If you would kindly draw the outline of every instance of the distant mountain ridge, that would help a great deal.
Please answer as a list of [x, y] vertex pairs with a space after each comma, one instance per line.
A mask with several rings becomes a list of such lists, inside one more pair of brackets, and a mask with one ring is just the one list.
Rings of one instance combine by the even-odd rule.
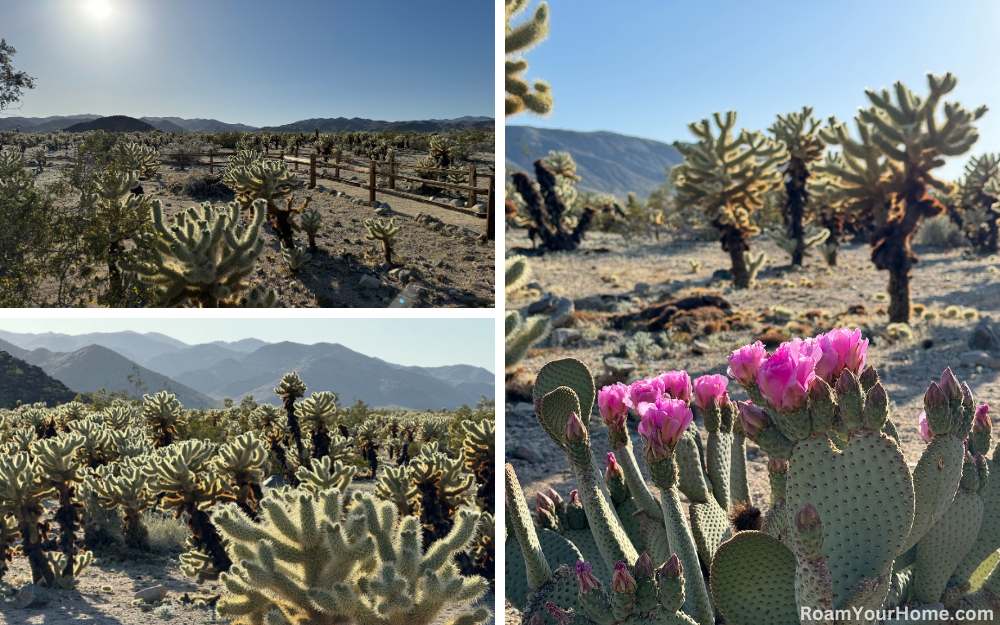
[[136, 392], [126, 378], [137, 368], [149, 393], [169, 388], [186, 407], [217, 407], [225, 397], [237, 400], [250, 394], [259, 402], [280, 404], [280, 398], [272, 392], [284, 374], [294, 369], [312, 391], [330, 390], [338, 393], [344, 406], [359, 399], [373, 407], [398, 407], [419, 410], [474, 406], [484, 396], [491, 399], [495, 396], [495, 377], [488, 369], [467, 365], [428, 367], [398, 365], [351, 350], [343, 345], [326, 343], [308, 345], [290, 342], [270, 343], [254, 338], [230, 342], [218, 341], [193, 346], [159, 333], [116, 332], [73, 335], [56, 333], [28, 334], [0, 330], [0, 349], [39, 367], [78, 393], [98, 390]]
[[505, 129], [505, 165], [508, 174], [514, 171], [526, 171], [534, 178], [533, 162], [548, 155], [549, 150], [569, 152], [578, 166], [576, 174], [583, 179], [577, 185], [578, 190], [613, 194], [624, 202], [629, 191], [635, 191], [641, 200], [666, 181], [666, 169], [680, 163], [684, 160], [673, 146], [662, 142], [608, 132], [581, 132], [508, 125]]
[[148, 132], [156, 129], [155, 127], [141, 120], [126, 116], [115, 115], [115, 116], [102, 117], [94, 120], [76, 123], [64, 129], [67, 132], [83, 132], [95, 130], [101, 130], [105, 132]]
[[[399, 121], [386, 121], [357, 118], [314, 118], [277, 126], [255, 127], [238, 123], [227, 123], [212, 119], [187, 119], [176, 117], [153, 117], [129, 118], [166, 132], [215, 132], [219, 130], [228, 131], [253, 132], [264, 130], [283, 132], [311, 132], [318, 127], [322, 132], [345, 131], [401, 131], [405, 130], [425, 132], [473, 129], [483, 127], [495, 127], [495, 118], [478, 116], [465, 116], [456, 119]], [[45, 133], [66, 130], [77, 124], [86, 124], [102, 118], [101, 115], [86, 114], [67, 116], [53, 116], [42, 118], [18, 117], [0, 118], [0, 131], [12, 131], [18, 128], [23, 132]]]
[[12, 355], [6, 351], [0, 351], [0, 408], [13, 409], [19, 404], [32, 404], [38, 402], [44, 402], [50, 407], [74, 401], [77, 394], [60, 381], [51, 377], [41, 368], [30, 364]]

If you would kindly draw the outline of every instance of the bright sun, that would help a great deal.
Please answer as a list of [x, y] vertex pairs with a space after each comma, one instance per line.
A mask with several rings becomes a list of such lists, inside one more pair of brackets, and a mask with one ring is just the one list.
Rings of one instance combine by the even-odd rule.
[[109, 17], [112, 13], [112, 9], [109, 3], [105, 0], [87, 0], [86, 5], [88, 10], [92, 17], [99, 20], [103, 20]]

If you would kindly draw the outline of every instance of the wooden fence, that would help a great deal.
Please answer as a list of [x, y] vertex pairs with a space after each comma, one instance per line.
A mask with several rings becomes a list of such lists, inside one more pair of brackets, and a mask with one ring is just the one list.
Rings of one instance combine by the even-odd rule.
[[[318, 162], [318, 155], [314, 153], [305, 158], [285, 154], [282, 150], [278, 158], [294, 165], [294, 171], [298, 171], [299, 165], [308, 165], [310, 176], [309, 189], [316, 188], [317, 168], [334, 169], [332, 180], [355, 185], [369, 190], [369, 207], [376, 199], [376, 192], [421, 202], [482, 218], [487, 219], [487, 230], [482, 237], [493, 241], [495, 229], [494, 221], [495, 205], [495, 182], [493, 174], [481, 174], [477, 172], [474, 163], [470, 163], [468, 172], [457, 170], [404, 165], [395, 162], [393, 153], [386, 161], [369, 160], [367, 166], [357, 162], [342, 159], [340, 151], [333, 155], [334, 162]], [[452, 189], [467, 192], [466, 209], [445, 205], [395, 191], [396, 180], [409, 181], [439, 188]], [[468, 181], [465, 185], [397, 174], [397, 169], [444, 173], [455, 176], [466, 176]], [[208, 156], [210, 173], [214, 173], [215, 157], [225, 158], [235, 153], [210, 152], [202, 154], [183, 154], [161, 155], [161, 160], [177, 160], [183, 170], [185, 157], [198, 158]], [[356, 183], [341, 178], [341, 170], [368, 174], [368, 185]], [[487, 213], [483, 215], [470, 209], [474, 206], [478, 195], [486, 195]], [[388, 189], [377, 189], [377, 181], [380, 177], [388, 182]], [[479, 187], [475, 184], [482, 177], [487, 178], [487, 187]], [[226, 165], [227, 161], [221, 160], [220, 168]]]

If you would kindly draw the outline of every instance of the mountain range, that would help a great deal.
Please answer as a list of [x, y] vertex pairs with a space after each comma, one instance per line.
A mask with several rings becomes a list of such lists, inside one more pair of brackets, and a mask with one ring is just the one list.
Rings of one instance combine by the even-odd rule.
[[526, 171], [534, 178], [533, 161], [548, 155], [549, 150], [569, 152], [577, 164], [576, 174], [583, 179], [575, 186], [582, 191], [611, 194], [624, 201], [631, 190], [644, 200], [654, 190], [666, 181], [666, 170], [684, 160], [672, 145], [656, 141], [608, 132], [581, 132], [508, 125], [505, 129], [505, 165], [508, 174], [514, 171]]
[[[474, 129], [482, 127], [494, 128], [495, 118], [466, 116], [460, 118], [445, 120], [384, 121], [356, 118], [317, 118], [299, 121], [279, 126], [255, 127], [238, 123], [227, 123], [212, 119], [187, 119], [176, 117], [143, 117], [138, 119], [156, 129], [168, 132], [214, 132], [218, 130], [248, 132], [267, 130], [282, 132], [311, 132], [318, 127], [322, 132], [345, 131], [417, 131], [424, 132]], [[90, 122], [105, 116], [90, 114], [65, 116], [53, 116], [41, 118], [21, 117], [0, 118], [0, 131], [19, 129], [23, 132], [43, 133], [65, 130], [77, 124]]]
[[[190, 345], [159, 333], [114, 332], [71, 335], [54, 333], [24, 334], [0, 330], [0, 350], [35, 366], [77, 393], [103, 389], [138, 394], [169, 389], [186, 408], [218, 408], [226, 397], [238, 401], [249, 394], [259, 403], [280, 404], [280, 399], [273, 391], [284, 374], [295, 370], [311, 391], [329, 390], [338, 393], [342, 406], [360, 400], [372, 407], [406, 408], [416, 410], [452, 408], [479, 403], [482, 396], [495, 397], [494, 375], [484, 368], [467, 365], [424, 367], [398, 365], [362, 354], [338, 344], [322, 343], [307, 345], [292, 342], [268, 343], [258, 339]], [[143, 389], [126, 378], [138, 374]]]

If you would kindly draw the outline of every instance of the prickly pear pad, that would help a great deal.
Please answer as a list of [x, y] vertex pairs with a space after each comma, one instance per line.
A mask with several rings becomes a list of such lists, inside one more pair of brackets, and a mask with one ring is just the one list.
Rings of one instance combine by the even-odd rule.
[[566, 451], [566, 445], [564, 434], [568, 419], [574, 413], [580, 415], [580, 405], [577, 394], [569, 387], [561, 386], [544, 395], [540, 400], [536, 400], [536, 415], [540, 424], [553, 441], [562, 449]]
[[[523, 553], [516, 537], [512, 534], [505, 542], [505, 568], [508, 573], [505, 577], [505, 596], [514, 605], [520, 609], [525, 606], [529, 594], [533, 591], [528, 584]], [[552, 570], [556, 570], [561, 563], [574, 562], [585, 559], [575, 545], [569, 540], [554, 531], [543, 528], [535, 528], [537, 537], [543, 553]]]
[[983, 517], [983, 499], [976, 493], [963, 490], [957, 493], [952, 504], [939, 521], [931, 527], [917, 545], [915, 571], [912, 590], [913, 595], [923, 603], [933, 603], [940, 600], [953, 570], [966, 554], [976, 540], [977, 530], [981, 526]]
[[709, 497], [705, 503], [691, 503], [690, 510], [692, 528], [699, 555], [703, 562], [710, 562], [720, 544], [731, 536], [731, 530], [726, 511], [720, 507], [714, 497]]
[[786, 625], [799, 622], [794, 590], [795, 584], [796, 560], [792, 552], [779, 541], [760, 531], [743, 531], [719, 546], [711, 565], [711, 590], [717, 609], [730, 625]]
[[[983, 562], [995, 554], [1000, 546], [1000, 467], [992, 460], [986, 459], [991, 475], [984, 492], [984, 509], [983, 518], [976, 541], [952, 574], [949, 585], [960, 585], [968, 580]], [[984, 574], [978, 581], [981, 585]], [[991, 566], [985, 573], [989, 573]]]
[[891, 566], [910, 530], [914, 512], [914, 491], [908, 468], [902, 455], [893, 441], [879, 432], [862, 430], [851, 435], [843, 451], [836, 451], [827, 437], [802, 440], [794, 448], [786, 481], [787, 507], [792, 514], [810, 502], [815, 506], [823, 522], [824, 540], [822, 554], [828, 565], [832, 579], [834, 607], [838, 607], [850, 589], [864, 577], [873, 578], [891, 572]]
[[953, 500], [962, 476], [963, 460], [965, 452], [963, 443], [955, 436], [948, 434], [934, 437], [925, 450], [913, 472], [913, 480], [916, 502], [913, 525], [901, 551], [905, 551], [917, 543], [933, 524], [939, 520]]
[[[548, 363], [539, 372], [536, 379], [533, 393], [533, 397], [536, 401], [558, 387], [565, 386], [573, 390], [577, 395], [581, 410], [578, 414], [585, 426], [589, 427], [590, 417], [596, 395], [594, 380], [587, 366], [579, 360], [572, 358], [567, 358]], [[557, 430], [561, 433], [565, 423]]]

